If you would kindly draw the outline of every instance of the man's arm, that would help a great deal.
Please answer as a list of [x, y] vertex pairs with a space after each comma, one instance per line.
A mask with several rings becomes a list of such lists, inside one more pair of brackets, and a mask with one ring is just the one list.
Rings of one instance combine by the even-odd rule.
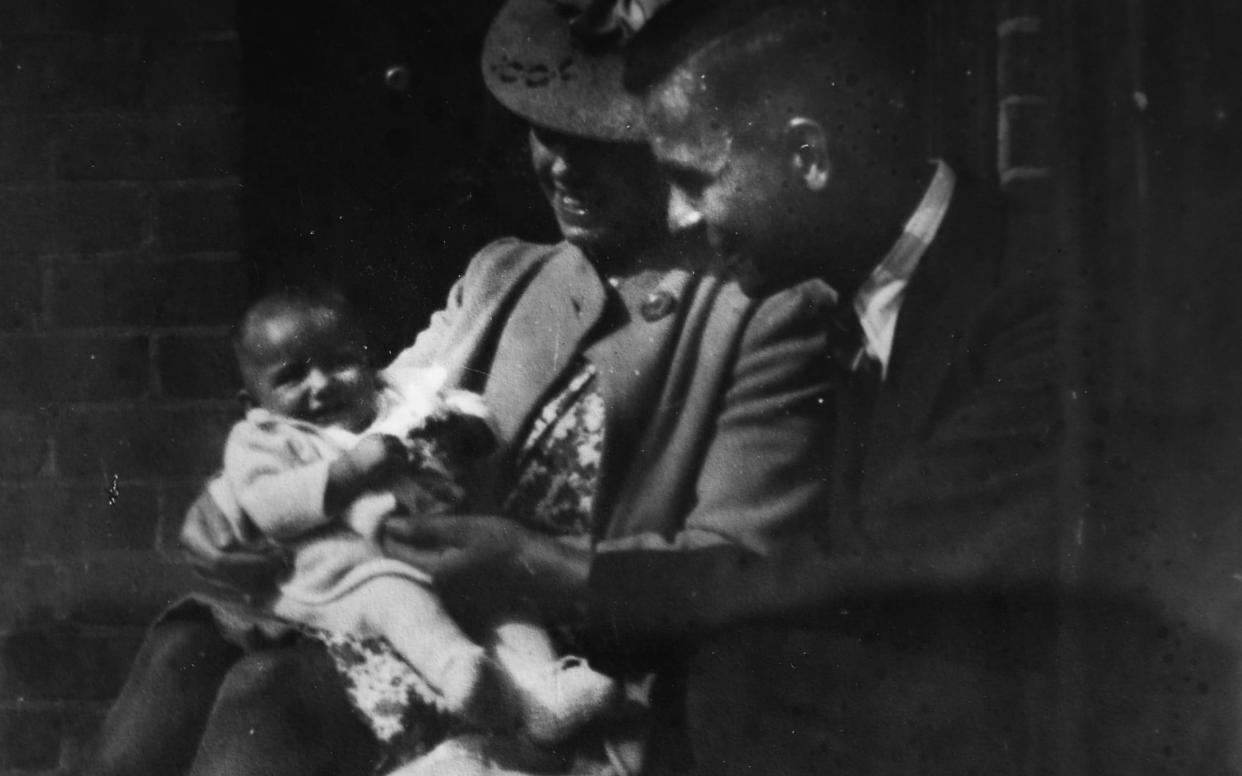
[[[620, 508], [633, 510], [619, 518], [626, 524], [659, 527], [645, 532], [610, 536], [595, 547], [598, 555], [642, 549], [679, 553], [713, 547], [734, 548], [743, 555], [764, 555], [790, 535], [805, 531], [827, 497], [833, 410], [833, 386], [841, 372], [828, 356], [828, 317], [837, 295], [826, 285], [816, 280], [796, 286], [766, 299], [752, 310], [728, 343], [704, 339], [699, 343], [705, 364], [696, 370], [718, 368], [707, 379], [720, 381], [715, 396], [695, 395], [694, 399], [709, 405], [683, 414], [704, 424], [701, 450], [685, 453], [694, 465], [683, 472], [693, 487], [667, 479], [662, 471], [644, 471], [651, 479], [638, 491], [651, 497]], [[660, 485], [691, 496], [679, 504], [663, 493]], [[731, 359], [717, 361], [716, 347], [733, 350]]]
[[765, 558], [751, 557], [727, 546], [671, 555], [637, 551], [598, 554], [590, 578], [593, 633], [611, 645], [637, 649], [670, 637], [701, 634], [743, 623], [773, 619], [808, 618], [843, 603], [920, 592], [994, 590], [1048, 580], [1055, 566], [1054, 469], [1059, 437], [1059, 401], [1051, 288], [997, 299], [998, 316], [986, 323], [991, 335], [969, 370], [970, 384], [932, 432], [912, 453], [886, 468], [856, 525], [835, 525], [823, 547], [805, 534], [781, 545]]

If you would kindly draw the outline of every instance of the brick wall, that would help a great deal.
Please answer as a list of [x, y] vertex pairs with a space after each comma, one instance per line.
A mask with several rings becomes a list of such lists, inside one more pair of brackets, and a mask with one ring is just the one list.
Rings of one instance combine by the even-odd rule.
[[170, 3], [159, 0], [6, 0], [0, 10], [0, 342], [0, 610], [0, 774], [61, 772], [90, 735], [121, 681], [150, 615], [193, 581], [170, 551], [181, 514], [203, 474], [214, 466], [233, 411], [234, 380], [225, 331], [246, 291], [246, 276], [239, 250], [239, 52], [231, 0]]
[[1056, 147], [1055, 108], [1053, 104], [1051, 74], [1055, 68], [1055, 55], [1052, 49], [1048, 0], [1000, 0], [996, 5], [996, 173], [1009, 202], [1009, 213], [1007, 261], [1013, 271], [1046, 264], [1062, 253], [1054, 224], [1054, 175]]
[[1024, 182], [1044, 180], [1050, 175], [1052, 130], [1048, 79], [1050, 64], [1045, 27], [1045, 0], [1006, 0], [998, 4], [997, 35], [998, 150], [997, 163], [1001, 182], [1012, 191], [1021, 189]]

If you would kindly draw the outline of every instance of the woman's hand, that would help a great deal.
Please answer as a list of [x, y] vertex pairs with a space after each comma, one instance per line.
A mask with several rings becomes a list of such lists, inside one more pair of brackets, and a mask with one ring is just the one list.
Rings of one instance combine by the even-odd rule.
[[477, 608], [516, 598], [534, 599], [550, 616], [577, 611], [585, 594], [590, 564], [590, 552], [588, 544], [565, 541], [532, 530], [510, 519], [496, 516], [401, 516], [388, 517], [381, 534], [383, 549], [388, 556], [408, 563], [430, 574], [443, 595], [458, 607]]
[[260, 550], [241, 546], [227, 518], [206, 489], [190, 507], [180, 533], [180, 539], [195, 570], [213, 582], [250, 594], [257, 594], [272, 590], [288, 568], [288, 556], [278, 546]]

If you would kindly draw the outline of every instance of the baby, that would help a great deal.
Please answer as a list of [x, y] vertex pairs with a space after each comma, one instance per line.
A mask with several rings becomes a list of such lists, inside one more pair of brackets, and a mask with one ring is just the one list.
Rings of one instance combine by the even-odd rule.
[[362, 324], [338, 293], [287, 291], [264, 297], [248, 309], [237, 328], [235, 346], [249, 412], [233, 429], [226, 445], [223, 475], [208, 486], [243, 542], [271, 540], [293, 551], [293, 569], [270, 604], [275, 615], [326, 631], [386, 639], [422, 679], [424, 699], [451, 716], [479, 723], [516, 722], [535, 741], [549, 743], [565, 739], [611, 704], [618, 694], [617, 684], [576, 658], [560, 658], [543, 626], [515, 614], [493, 625], [490, 652], [466, 636], [443, 609], [429, 577], [412, 566], [384, 557], [376, 539], [384, 518], [398, 509], [394, 489], [420, 514], [459, 509], [465, 500], [460, 477], [472, 459], [486, 454], [495, 445], [480, 396], [466, 392], [439, 390], [445, 376], [425, 370], [374, 370], [369, 366]]

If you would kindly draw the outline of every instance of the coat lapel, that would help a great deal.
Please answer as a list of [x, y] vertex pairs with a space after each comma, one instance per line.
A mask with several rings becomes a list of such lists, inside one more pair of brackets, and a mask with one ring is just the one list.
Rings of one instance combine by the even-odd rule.
[[566, 245], [548, 260], [542, 271], [532, 279], [508, 316], [507, 323], [497, 343], [485, 394], [502, 440], [514, 445], [534, 409], [542, 403], [548, 390], [572, 363], [585, 337], [599, 321], [605, 308], [606, 294], [597, 272], [579, 251]]
[[[599, 388], [607, 410], [605, 418], [605, 447], [595, 502], [598, 510], [612, 502], [612, 496], [627, 472], [618, 466], [634, 456], [618, 452], [641, 450], [641, 435], [650, 429], [660, 399], [659, 392], [668, 377], [666, 372], [692, 290], [692, 273], [682, 269], [649, 272], [631, 279], [619, 289], [623, 320], [586, 352], [598, 371]], [[654, 307], [649, 300], [662, 298]]]
[[894, 448], [922, 436], [931, 421], [951, 365], [957, 361], [954, 355], [978, 303], [996, 283], [1000, 270], [1002, 211], [995, 203], [984, 202], [966, 185], [961, 185], [939, 233], [911, 280], [907, 297], [899, 315], [888, 372], [877, 401], [868, 448], [868, 460], [885, 460], [897, 452]]

